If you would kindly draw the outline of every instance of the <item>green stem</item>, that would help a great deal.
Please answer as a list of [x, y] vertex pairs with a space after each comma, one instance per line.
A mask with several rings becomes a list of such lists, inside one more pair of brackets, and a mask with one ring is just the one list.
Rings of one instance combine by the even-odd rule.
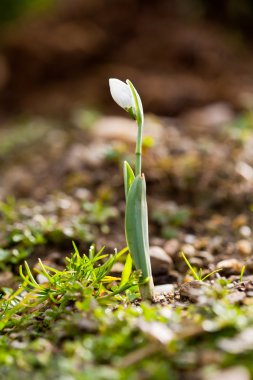
[[136, 145], [136, 149], [135, 153], [136, 155], [136, 159], [135, 172], [136, 176], [141, 175], [141, 170], [142, 152], [142, 136], [143, 126], [142, 122], [137, 122], [138, 128]]
[[140, 293], [143, 300], [149, 300], [153, 301], [155, 297], [154, 286], [152, 275], [149, 277], [147, 282], [146, 283], [139, 286]]
[[[136, 152], [135, 150], [136, 155], [136, 159], [135, 172], [136, 176], [141, 175], [141, 164], [142, 156], [141, 158], [142, 152], [142, 138], [144, 118], [143, 113], [141, 102], [141, 101], [138, 94], [131, 81], [128, 80], [126, 81], [130, 88], [134, 102], [135, 108], [135, 116], [138, 128], [137, 134], [136, 147]], [[138, 100], [139, 97], [139, 102]]]

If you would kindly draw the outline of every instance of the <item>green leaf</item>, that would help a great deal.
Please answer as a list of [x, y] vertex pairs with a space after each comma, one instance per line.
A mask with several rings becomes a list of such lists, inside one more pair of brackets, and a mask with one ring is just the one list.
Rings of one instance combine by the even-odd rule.
[[138, 175], [134, 180], [132, 184], [128, 193], [126, 206], [125, 229], [128, 246], [133, 258], [134, 263], [136, 268], [141, 270], [144, 278], [152, 276], [151, 271], [151, 267], [149, 253], [148, 223], [147, 205], [146, 198], [146, 186], [145, 179], [144, 175]]
[[120, 287], [126, 285], [129, 280], [132, 270], [132, 258], [130, 254], [128, 254], [126, 258], [126, 260], [124, 268], [122, 273]]
[[124, 178], [125, 196], [126, 200], [130, 188], [135, 178], [134, 172], [130, 166], [127, 161], [124, 161], [124, 166], [123, 170]]

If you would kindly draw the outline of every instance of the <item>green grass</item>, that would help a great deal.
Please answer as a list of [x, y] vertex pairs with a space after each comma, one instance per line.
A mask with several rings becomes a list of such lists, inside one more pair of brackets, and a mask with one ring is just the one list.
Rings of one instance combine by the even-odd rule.
[[[192, 266], [184, 253], [185, 252], [181, 252], [181, 256], [182, 256], [185, 262], [188, 267], [190, 272], [195, 280], [200, 281], [204, 281], [211, 276], [216, 273], [220, 272], [223, 269], [221, 268], [217, 269], [205, 275], [203, 275], [203, 270], [201, 267], [198, 271]], [[240, 275], [240, 280], [242, 277], [244, 272], [243, 270], [241, 277]], [[245, 271], [245, 268], [244, 269]]]
[[97, 236], [105, 232], [110, 232], [108, 222], [116, 218], [118, 214], [116, 209], [99, 200], [93, 202], [87, 201], [83, 203], [78, 215], [65, 215], [61, 203], [75, 201], [75, 199], [59, 194], [57, 194], [40, 204], [31, 201], [23, 200], [16, 201], [13, 197], [9, 197], [5, 202], [0, 202], [0, 269], [5, 270], [11, 266], [15, 265], [32, 255], [37, 247], [45, 247], [46, 251], [46, 245], [71, 246], [71, 240], [81, 241], [89, 245], [95, 240]]
[[26, 261], [24, 263], [24, 270], [21, 264], [19, 268], [20, 276], [23, 281], [16, 291], [12, 292], [8, 289], [3, 289], [2, 299], [0, 305], [0, 330], [12, 326], [11, 319], [15, 316], [26, 313], [29, 308], [37, 308], [54, 305], [58, 305], [61, 314], [70, 302], [78, 302], [81, 300], [88, 302], [92, 299], [106, 300], [126, 292], [130, 288], [135, 288], [139, 283], [138, 279], [139, 277], [138, 272], [132, 272], [128, 270], [132, 265], [128, 255], [123, 273], [124, 277], [117, 277], [109, 275], [113, 266], [120, 257], [129, 250], [126, 248], [111, 255], [103, 253], [104, 248], [100, 249], [96, 254], [95, 247], [91, 246], [88, 255], [80, 254], [75, 244], [73, 242], [74, 252], [71, 256], [66, 258], [66, 268], [62, 271], [44, 264], [39, 258], [39, 264], [35, 271], [42, 280], [38, 281]]
[[[83, 255], [74, 244], [73, 252], [66, 260], [66, 266], [60, 270], [40, 260], [33, 270], [25, 261], [20, 267], [20, 277], [14, 289], [5, 287], [0, 289], [0, 378], [11, 380], [32, 378], [36, 380], [52, 379], [88, 380], [109, 378], [123, 380], [152, 379], [167, 380], [194, 379], [195, 373], [200, 377], [204, 373], [236, 365], [244, 365], [253, 377], [252, 357], [253, 349], [244, 339], [249, 335], [253, 324], [253, 304], [248, 297], [246, 303], [231, 302], [231, 281], [224, 278], [214, 280], [211, 287], [206, 287], [199, 303], [194, 304], [184, 303], [176, 299], [164, 306], [139, 301], [139, 291], [140, 273], [132, 270], [131, 256], [125, 251], [107, 253], [105, 249], [97, 252], [94, 245]], [[17, 264], [23, 261], [22, 250], [30, 249], [31, 254], [39, 244], [45, 251], [52, 233], [56, 236], [56, 225], [61, 244], [65, 238], [63, 221], [46, 222], [48, 215], [41, 219], [39, 225], [33, 218], [33, 208], [29, 203], [31, 214], [27, 214], [28, 204], [10, 198], [7, 202], [1, 204], [2, 224], [2, 244], [5, 240], [5, 246], [1, 252], [3, 256], [8, 250], [11, 254], [2, 263], [3, 270], [16, 270]], [[106, 222], [113, 214], [113, 210], [95, 202], [84, 205], [81, 215], [82, 227], [90, 220], [98, 226]], [[117, 260], [126, 264], [121, 275], [116, 276], [110, 272]], [[196, 279], [204, 281], [205, 276], [190, 265], [189, 269]], [[55, 202], [54, 214], [58, 214], [57, 202]], [[13, 249], [19, 254], [14, 261]], [[241, 281], [244, 275], [243, 270], [237, 281]], [[207, 357], [212, 357], [212, 361], [208, 363]], [[40, 235], [46, 242], [42, 243]], [[75, 223], [71, 220], [72, 229]], [[43, 207], [40, 214], [44, 215]], [[19, 231], [15, 230], [18, 223]]]
[[[206, 293], [204, 304], [186, 306], [178, 304], [163, 306], [156, 304], [132, 302], [133, 296], [136, 300], [138, 276], [129, 280], [124, 290], [119, 293], [119, 280], [112, 286], [113, 279], [109, 277], [108, 271], [116, 257], [104, 257], [102, 252], [94, 253], [92, 248], [90, 254], [83, 256], [76, 250], [67, 262], [66, 269], [60, 272], [41, 264], [38, 271], [49, 279], [46, 285], [39, 285], [27, 265], [25, 273], [21, 272], [24, 281], [14, 297], [6, 288], [0, 303], [2, 331], [0, 338], [0, 377], [11, 380], [16, 378], [53, 379], [108, 379], [169, 379], [178, 380], [192, 378], [194, 373], [198, 374], [232, 365], [243, 365], [253, 375], [252, 354], [252, 347], [243, 342], [242, 333], [252, 330], [253, 318], [253, 305], [241, 306], [229, 302], [228, 296], [230, 291], [226, 281], [216, 281], [212, 288]], [[98, 261], [108, 259], [101, 266], [97, 266]], [[211, 354], [213, 358], [210, 363], [207, 359]], [[236, 342], [240, 339], [241, 343], [239, 349]]]

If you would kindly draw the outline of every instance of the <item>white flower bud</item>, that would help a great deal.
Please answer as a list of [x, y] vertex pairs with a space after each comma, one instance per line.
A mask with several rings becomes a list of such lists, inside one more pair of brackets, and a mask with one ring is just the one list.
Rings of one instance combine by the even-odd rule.
[[109, 78], [109, 83], [111, 95], [115, 102], [121, 107], [127, 111], [131, 109], [135, 109], [133, 102], [132, 94], [130, 89], [128, 85], [122, 81], [119, 80], [114, 78]]

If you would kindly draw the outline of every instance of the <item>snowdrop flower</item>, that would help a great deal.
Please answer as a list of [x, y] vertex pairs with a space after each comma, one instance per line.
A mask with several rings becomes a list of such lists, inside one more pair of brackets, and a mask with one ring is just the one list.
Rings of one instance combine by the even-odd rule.
[[142, 103], [140, 97], [138, 93], [130, 81], [128, 79], [125, 84], [123, 81], [114, 78], [110, 78], [109, 83], [111, 95], [115, 102], [129, 113], [131, 117], [138, 121], [138, 120], [143, 124], [144, 117]]
[[111, 95], [115, 102], [121, 107], [128, 111], [129, 109], [134, 107], [131, 91], [128, 85], [122, 81], [119, 80], [114, 78], [109, 78], [109, 83]]

